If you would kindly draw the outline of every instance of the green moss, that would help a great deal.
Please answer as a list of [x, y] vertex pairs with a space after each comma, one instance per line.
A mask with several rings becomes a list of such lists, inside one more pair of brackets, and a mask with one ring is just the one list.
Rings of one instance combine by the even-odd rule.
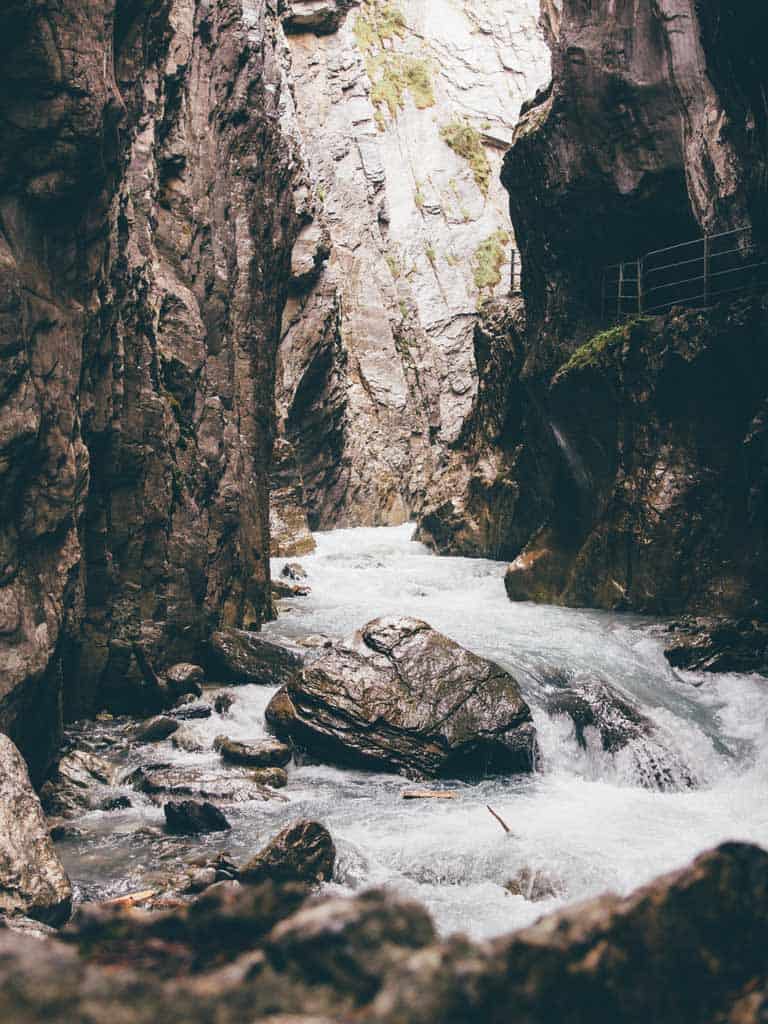
[[391, 44], [397, 38], [403, 39], [408, 31], [405, 16], [396, 3], [379, 0], [365, 0], [358, 15], [354, 30], [359, 47], [366, 56], [366, 67], [372, 85], [371, 98], [375, 108], [375, 120], [380, 131], [386, 127], [385, 110], [393, 120], [404, 106], [406, 94], [410, 94], [417, 109], [425, 109], [435, 104], [431, 61], [418, 56], [395, 51]]
[[404, 299], [399, 300], [399, 305], [401, 316], [403, 320], [407, 319], [410, 313], [409, 306]]
[[436, 263], [436, 259], [437, 259], [435, 250], [431, 243], [426, 243], [424, 249], [426, 256], [430, 263], [434, 268]]
[[409, 93], [418, 109], [425, 109], [435, 104], [431, 67], [427, 60], [409, 55], [385, 51], [374, 56], [369, 56], [367, 63], [367, 71], [372, 84], [371, 99], [376, 111], [377, 124], [381, 130], [383, 123], [383, 111], [387, 110], [391, 118], [395, 119], [405, 104], [405, 97]]
[[594, 368], [604, 365], [606, 361], [617, 347], [630, 340], [634, 331], [637, 327], [648, 323], [648, 318], [639, 317], [599, 333], [574, 351], [570, 357], [557, 372], [556, 376], [561, 377], [570, 372]]
[[403, 270], [399, 256], [393, 252], [389, 252], [384, 256], [389, 267], [392, 276], [394, 280], [398, 280], [402, 276]]
[[468, 163], [478, 186], [485, 197], [488, 193], [491, 176], [491, 167], [479, 132], [467, 121], [458, 118], [441, 128], [441, 136], [448, 146]]
[[354, 32], [359, 46], [364, 53], [369, 53], [375, 49], [382, 49], [386, 41], [390, 40], [396, 37], [404, 37], [407, 30], [405, 17], [397, 4], [383, 0], [365, 0], [362, 5], [355, 24]]
[[511, 238], [506, 231], [499, 229], [481, 243], [476, 250], [472, 259], [474, 281], [479, 291], [494, 290], [501, 282], [502, 278], [501, 269], [508, 259], [506, 248]]
[[414, 196], [414, 201], [416, 206], [420, 211], [423, 207], [425, 201], [424, 196], [422, 189], [422, 182], [417, 180], [416, 184], [416, 188]]

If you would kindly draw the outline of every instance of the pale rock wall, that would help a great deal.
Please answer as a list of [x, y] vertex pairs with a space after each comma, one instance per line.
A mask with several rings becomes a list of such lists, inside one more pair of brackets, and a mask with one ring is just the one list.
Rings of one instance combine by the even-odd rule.
[[[402, 14], [402, 31], [368, 47], [356, 19], [375, 19], [377, 5], [366, 3], [332, 19], [324, 3], [313, 18], [306, 4], [292, 3], [286, 18], [296, 116], [323, 218], [304, 227], [294, 264], [294, 294], [286, 309], [278, 375], [278, 405], [283, 433], [297, 446], [312, 527], [402, 522], [420, 509], [428, 483], [449, 460], [474, 402], [477, 382], [472, 340], [479, 304], [509, 293], [511, 236], [506, 195], [499, 182], [500, 166], [523, 100], [549, 77], [548, 55], [537, 25], [538, 5], [532, 0], [464, 0], [406, 0], [385, 6]], [[403, 56], [426, 70], [434, 102], [409, 89], [394, 114], [370, 92], [378, 80], [377, 59]], [[489, 168], [487, 195], [479, 186], [468, 161], [448, 147], [440, 129], [464, 119], [474, 128]], [[504, 232], [497, 283], [479, 289], [476, 280], [476, 250], [498, 232]]]

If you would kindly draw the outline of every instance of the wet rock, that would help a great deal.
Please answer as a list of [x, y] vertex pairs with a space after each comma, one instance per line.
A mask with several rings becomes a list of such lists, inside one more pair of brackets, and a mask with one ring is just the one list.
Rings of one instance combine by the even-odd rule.
[[577, 685], [578, 689], [566, 688], [558, 690], [547, 698], [545, 705], [548, 715], [565, 715], [573, 722], [577, 741], [582, 748], [587, 748], [587, 729], [592, 728], [597, 732], [603, 750], [613, 753], [624, 748], [627, 744], [641, 736], [650, 736], [654, 730], [653, 723], [626, 697], [621, 695], [601, 681], [574, 681], [570, 685]]
[[213, 712], [212, 708], [208, 703], [188, 702], [174, 708], [174, 717], [180, 720], [185, 721], [204, 719], [210, 718]]
[[269, 739], [245, 743], [232, 740], [226, 737], [218, 737], [214, 747], [220, 752], [222, 759], [230, 763], [255, 768], [284, 767], [290, 760], [292, 756], [292, 749], [287, 745], [275, 740]]
[[557, 680], [561, 686], [546, 698], [545, 705], [548, 714], [566, 716], [573, 724], [577, 743], [584, 750], [597, 748], [611, 755], [622, 755], [629, 764], [638, 783], [650, 789], [674, 790], [694, 786], [697, 781], [694, 771], [685, 762], [675, 746], [656, 725], [631, 699], [600, 679], [570, 679], [563, 677]]
[[199, 666], [189, 663], [178, 663], [165, 672], [165, 683], [174, 698], [187, 694], [192, 694], [197, 697], [201, 697], [203, 692], [202, 687], [205, 678], [203, 669]]
[[323, 825], [309, 820], [302, 820], [282, 830], [253, 858], [240, 868], [240, 880], [252, 884], [270, 879], [276, 882], [301, 882], [312, 884], [331, 880], [336, 858], [336, 850], [331, 835]]
[[104, 801], [100, 804], [100, 809], [107, 812], [128, 809], [133, 806], [131, 799], [127, 796], [123, 795], [119, 795], [108, 799]]
[[235, 698], [232, 694], [224, 693], [216, 696], [214, 703], [214, 709], [218, 714], [223, 715], [228, 714], [235, 702]]
[[219, 676], [237, 683], [256, 683], [272, 685], [283, 685], [302, 667], [300, 650], [268, 640], [259, 634], [242, 630], [228, 629], [213, 633], [210, 644], [212, 661]]
[[100, 790], [113, 783], [115, 776], [114, 766], [107, 760], [89, 751], [78, 749], [74, 749], [65, 754], [57, 763], [50, 777], [41, 788], [40, 798], [46, 814], [65, 817], [77, 815], [85, 809], [90, 809], [98, 803]]
[[26, 765], [18, 750], [9, 738], [0, 733], [0, 914], [27, 916], [55, 926], [63, 923], [70, 914], [72, 895], [71, 886], [53, 846], [40, 802], [32, 787]]
[[700, 672], [754, 672], [768, 675], [768, 623], [756, 620], [736, 620], [690, 617], [669, 625], [665, 637], [665, 657], [673, 667]]
[[172, 737], [171, 742], [173, 747], [192, 753], [204, 752], [208, 747], [192, 727], [184, 725]]
[[522, 867], [504, 886], [505, 890], [512, 895], [521, 896], [532, 903], [563, 896], [567, 893], [564, 884], [544, 870]]
[[275, 734], [323, 759], [419, 776], [476, 777], [494, 773], [531, 771], [534, 762], [535, 734], [531, 714], [514, 679], [500, 667], [469, 652], [418, 619], [390, 618], [371, 621], [351, 645], [339, 645], [306, 667], [289, 685], [279, 692], [267, 708], [267, 720]]
[[166, 803], [163, 808], [166, 819], [166, 830], [172, 834], [191, 835], [225, 831], [229, 830], [231, 826], [222, 812], [209, 802], [183, 801]]
[[305, 585], [288, 583], [281, 580], [276, 580], [271, 583], [273, 597], [274, 596], [279, 599], [295, 597], [303, 597], [308, 596], [311, 592], [311, 588]]
[[260, 785], [246, 773], [239, 774], [233, 771], [223, 774], [220, 770], [165, 763], [159, 763], [138, 767], [126, 778], [125, 783], [153, 797], [195, 798], [201, 800], [238, 803], [256, 800], [282, 799], [272, 789]]
[[288, 774], [283, 768], [275, 767], [259, 769], [252, 774], [253, 780], [262, 785], [277, 789], [286, 787], [288, 783]]
[[179, 729], [179, 723], [172, 718], [164, 716], [159, 716], [151, 720], [137, 729], [135, 735], [136, 741], [142, 743], [150, 743], [163, 741], [168, 738]]
[[282, 578], [295, 582], [300, 582], [307, 579], [307, 572], [299, 562], [288, 562], [283, 568], [280, 574]]

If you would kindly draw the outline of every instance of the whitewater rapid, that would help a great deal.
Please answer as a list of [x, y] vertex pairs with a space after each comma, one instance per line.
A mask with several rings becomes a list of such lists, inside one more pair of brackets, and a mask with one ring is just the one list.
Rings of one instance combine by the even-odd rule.
[[[185, 843], [155, 834], [163, 813], [146, 798], [134, 794], [134, 808], [118, 813], [91, 812], [79, 820], [85, 834], [59, 846], [81, 898], [116, 894], [145, 884], [153, 872], [188, 855], [227, 850], [238, 860], [252, 854], [281, 826], [305, 815], [327, 824], [340, 854], [332, 889], [347, 892], [382, 885], [427, 904], [442, 932], [462, 931], [484, 938], [525, 925], [558, 906], [608, 890], [624, 893], [725, 839], [742, 839], [768, 845], [768, 681], [759, 676], [679, 674], [668, 666], [650, 620], [629, 616], [508, 602], [503, 586], [504, 563], [437, 557], [411, 539], [412, 526], [341, 530], [316, 535], [317, 552], [301, 559], [312, 589], [310, 596], [282, 601], [279, 619], [265, 633], [300, 639], [317, 634], [340, 639], [379, 615], [414, 615], [510, 671], [518, 680], [535, 716], [541, 759], [534, 776], [490, 780], [477, 784], [445, 783], [457, 793], [457, 800], [405, 802], [400, 793], [413, 785], [404, 778], [318, 765], [290, 766], [286, 802], [241, 804], [226, 808], [233, 832]], [[552, 672], [578, 679], [600, 679], [639, 704], [656, 727], [651, 751], [633, 746], [609, 755], [593, 740], [582, 750], [570, 719], [546, 714], [544, 705]], [[251, 739], [265, 734], [263, 713], [274, 689], [249, 685], [233, 691], [237, 699], [224, 730], [218, 717], [191, 726], [207, 745], [222, 731], [235, 738]], [[522, 870], [548, 881], [555, 894], [535, 903], [504, 888]], [[213, 767], [221, 764], [215, 752], [188, 754], [162, 744], [162, 760]], [[667, 792], [648, 787], [647, 758], [670, 762], [672, 783]], [[675, 766], [681, 763], [696, 785], [675, 784]], [[489, 803], [513, 830], [507, 836], [485, 808]], [[132, 751], [125, 768], [142, 762], [142, 751]], [[286, 560], [273, 560], [273, 575], [278, 576]]]

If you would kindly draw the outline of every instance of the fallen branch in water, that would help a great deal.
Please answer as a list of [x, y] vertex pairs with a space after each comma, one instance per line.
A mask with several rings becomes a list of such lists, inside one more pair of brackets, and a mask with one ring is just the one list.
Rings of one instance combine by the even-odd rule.
[[145, 890], [139, 892], [117, 897], [104, 901], [105, 905], [115, 906], [132, 907], [145, 902], [156, 895], [155, 890]]
[[429, 799], [458, 799], [458, 794], [448, 791], [418, 790], [413, 791], [403, 791], [401, 794], [402, 798], [406, 800]]
[[502, 818], [488, 805], [486, 805], [487, 809], [490, 813], [499, 823], [507, 834], [512, 834], [511, 830]]

